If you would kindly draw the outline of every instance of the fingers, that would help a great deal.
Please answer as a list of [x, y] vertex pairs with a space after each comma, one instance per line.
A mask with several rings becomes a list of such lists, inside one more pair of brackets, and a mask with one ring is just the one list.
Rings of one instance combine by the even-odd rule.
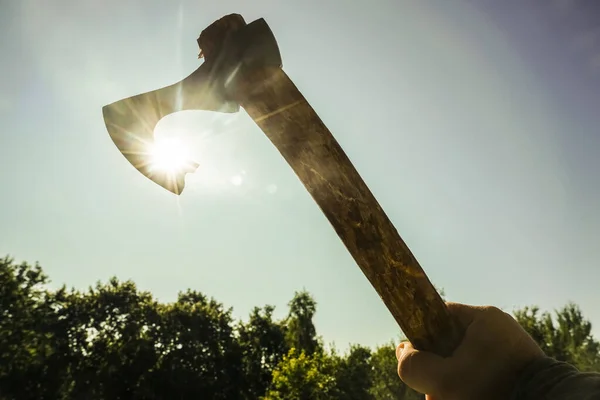
[[447, 302], [446, 305], [450, 313], [457, 318], [460, 324], [465, 328], [470, 325], [477, 316], [484, 312], [487, 307], [465, 305], [459, 303]]
[[395, 351], [398, 359], [398, 374], [403, 381], [410, 387], [417, 391], [434, 395], [440, 392], [439, 384], [448, 381], [451, 371], [448, 367], [447, 359], [445, 359], [432, 353], [415, 350], [410, 342], [402, 342]]
[[[427, 394], [426, 400], [433, 400], [443, 398], [491, 398], [486, 394], [502, 394], [498, 398], [502, 397], [507, 389], [506, 382], [511, 380], [514, 372], [506, 372], [502, 377], [490, 377], [500, 372], [515, 369], [515, 365], [525, 365], [525, 362], [543, 354], [539, 348], [514, 319], [498, 308], [490, 306], [472, 306], [455, 303], [446, 303], [449, 313], [464, 330], [464, 337], [452, 356], [445, 358], [429, 352], [416, 350], [409, 342], [401, 343], [396, 350], [398, 362], [398, 375], [410, 387], [418, 392]], [[524, 335], [530, 339], [533, 347], [523, 344], [523, 340], [517, 344], [515, 337], [524, 337]]]

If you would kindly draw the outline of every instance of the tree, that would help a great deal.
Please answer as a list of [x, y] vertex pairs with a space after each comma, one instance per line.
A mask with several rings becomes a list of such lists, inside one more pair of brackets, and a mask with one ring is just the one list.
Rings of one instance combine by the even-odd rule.
[[303, 351], [309, 356], [321, 348], [320, 344], [316, 334], [316, 329], [313, 322], [313, 318], [316, 312], [316, 302], [306, 290], [300, 292], [295, 292], [293, 299], [288, 303], [289, 309], [289, 314], [286, 321], [286, 339], [289, 347], [297, 349], [299, 352]]
[[369, 392], [372, 386], [373, 374], [371, 363], [371, 350], [366, 347], [358, 345], [353, 345], [345, 357], [334, 357], [336, 360], [334, 371], [336, 385], [335, 398], [341, 400], [373, 400], [377, 399]]
[[32, 266], [26, 263], [16, 264], [12, 258], [6, 257], [0, 260], [0, 396], [8, 398], [37, 399], [47, 399], [60, 398], [59, 394], [63, 385], [62, 376], [66, 369], [65, 360], [56, 350], [61, 339], [52, 329], [58, 323], [53, 308], [53, 296], [45, 289], [48, 279], [38, 264]]
[[516, 319], [521, 325], [533, 338], [548, 356], [570, 363], [584, 371], [600, 371], [600, 343], [591, 335], [592, 323], [584, 318], [579, 307], [573, 303], [569, 303], [561, 309], [555, 311], [554, 318], [547, 312], [539, 314], [539, 307], [526, 307], [514, 313]]
[[39, 266], [17, 265], [7, 258], [0, 261], [0, 396], [7, 398], [32, 399], [122, 399], [183, 398], [242, 399], [242, 353], [231, 318], [231, 311], [224, 309], [221, 304], [195, 291], [182, 292], [175, 303], [160, 304], [148, 293], [138, 291], [133, 282], [119, 282], [115, 277], [106, 284], [98, 284], [86, 292], [59, 290], [50, 293], [45, 287], [47, 279]]
[[332, 398], [335, 390], [335, 378], [333, 374], [334, 365], [331, 358], [323, 352], [316, 352], [311, 355], [307, 355], [304, 351], [299, 351], [295, 348], [292, 348], [277, 367], [273, 373], [272, 383], [270, 388], [263, 400], [328, 400]]
[[147, 374], [148, 367], [155, 365], [159, 356], [155, 348], [156, 338], [155, 329], [160, 318], [157, 304], [149, 293], [139, 292], [133, 282], [120, 282], [115, 277], [106, 284], [98, 284], [86, 292], [72, 291], [65, 291], [55, 298], [58, 317], [60, 323], [56, 331], [67, 340], [63, 352], [68, 355], [70, 384], [65, 390], [65, 396], [69, 398], [131, 398], [137, 395]]
[[189, 290], [180, 294], [176, 303], [160, 306], [162, 320], [157, 331], [159, 355], [158, 360], [143, 387], [151, 389], [145, 395], [157, 398], [181, 398], [242, 399], [242, 351], [237, 340], [230, 309], [224, 309], [223, 305], [195, 291]]
[[281, 322], [274, 321], [272, 315], [274, 310], [274, 306], [266, 306], [262, 308], [254, 307], [247, 323], [240, 323], [238, 327], [240, 345], [243, 352], [243, 371], [245, 379], [245, 395], [247, 399], [257, 399], [265, 395], [267, 389], [271, 383], [273, 371], [290, 349], [285, 338], [285, 325]]
[[372, 374], [373, 378], [370, 393], [375, 399], [382, 400], [411, 400], [424, 399], [424, 396], [414, 391], [405, 385], [399, 378], [397, 374], [397, 361], [395, 353], [395, 345], [393, 342], [386, 345], [380, 346], [374, 351], [371, 357]]

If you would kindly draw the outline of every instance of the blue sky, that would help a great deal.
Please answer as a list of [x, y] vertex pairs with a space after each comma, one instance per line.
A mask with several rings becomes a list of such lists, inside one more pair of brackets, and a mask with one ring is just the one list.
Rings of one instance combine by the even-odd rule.
[[[198, 67], [196, 38], [203, 28], [227, 13], [238, 12], [249, 21], [264, 16], [278, 38], [285, 69], [338, 139], [434, 283], [456, 302], [497, 305], [508, 310], [533, 303], [550, 310], [574, 300], [599, 328], [600, 186], [600, 112], [600, 27], [585, 20], [593, 10], [577, 9], [577, 1], [517, 2], [423, 0], [333, 1], [121, 1], [0, 0], [0, 183], [0, 253], [42, 264], [54, 283], [83, 288], [113, 275], [134, 280], [162, 300], [173, 300], [179, 290], [191, 287], [219, 299], [244, 318], [254, 305], [275, 304], [282, 316], [294, 290], [306, 288], [318, 299], [317, 328], [327, 342], [377, 344], [398, 336], [399, 329], [298, 179], [246, 114], [218, 115], [202, 112], [185, 112], [169, 116], [160, 123], [155, 134], [185, 138], [201, 166], [179, 199], [143, 177], [121, 156], [105, 131], [101, 110], [104, 104], [176, 82]], [[232, 177], [241, 177], [241, 185], [232, 184]]]

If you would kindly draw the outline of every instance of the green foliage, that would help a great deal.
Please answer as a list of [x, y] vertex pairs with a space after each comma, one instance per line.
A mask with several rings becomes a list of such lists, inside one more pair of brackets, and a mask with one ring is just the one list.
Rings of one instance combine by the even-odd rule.
[[365, 346], [353, 345], [345, 357], [336, 357], [335, 371], [334, 374], [336, 382], [336, 391], [335, 398], [339, 399], [354, 400], [366, 400], [377, 399], [369, 393], [373, 380], [373, 369], [371, 363], [371, 350]]
[[114, 278], [83, 291], [60, 289], [52, 291], [47, 288], [48, 281], [39, 265], [17, 264], [11, 258], [0, 259], [0, 398], [39, 399], [123, 399], [201, 398], [220, 399], [295, 399], [368, 400], [382, 398], [402, 398], [405, 388], [397, 377], [393, 346], [388, 349], [384, 363], [382, 347], [372, 355], [369, 348], [354, 345], [345, 355], [324, 351], [313, 322], [317, 304], [307, 291], [296, 292], [289, 304], [289, 313], [283, 321], [274, 319], [272, 305], [253, 309], [247, 322], [233, 322], [230, 309], [198, 292], [189, 290], [180, 294], [174, 303], [158, 303], [149, 292], [140, 291], [132, 281], [121, 282]]
[[410, 400], [423, 399], [424, 396], [407, 387], [397, 376], [397, 361], [395, 353], [395, 343], [389, 343], [389, 344], [378, 347], [371, 357], [372, 373], [373, 380], [370, 392], [374, 399], [381, 400], [395, 400], [399, 399]]
[[[54, 314], [52, 296], [45, 289], [47, 279], [39, 265], [31, 266], [26, 263], [16, 264], [10, 257], [0, 258], [0, 396], [10, 397], [12, 393], [19, 392], [22, 398], [50, 399], [61, 390], [62, 382], [60, 376], [60, 370], [64, 364], [63, 357], [56, 353], [64, 339], [58, 336], [53, 329], [58, 322]], [[43, 385], [31, 383], [43, 381]]]
[[286, 341], [286, 325], [273, 319], [274, 306], [267, 306], [262, 309], [257, 307], [252, 310], [248, 323], [238, 325], [239, 341], [243, 354], [242, 368], [245, 379], [245, 392], [248, 399], [258, 399], [264, 394], [271, 383], [273, 371], [289, 351], [289, 347]]
[[322, 352], [316, 352], [311, 355], [307, 355], [304, 351], [299, 352], [293, 347], [273, 372], [271, 387], [263, 400], [322, 400], [331, 399], [335, 389], [334, 366], [331, 358]]
[[539, 307], [527, 307], [514, 313], [516, 319], [541, 347], [548, 356], [573, 364], [583, 371], [600, 371], [600, 343], [594, 339], [591, 333], [592, 324], [584, 318], [580, 309], [577, 305], [570, 303], [561, 309], [555, 311], [554, 318], [549, 312], [539, 313]]
[[[274, 307], [254, 308], [246, 322], [233, 321], [230, 309], [198, 292], [190, 290], [180, 293], [176, 301], [169, 303], [158, 303], [150, 293], [139, 290], [133, 282], [112, 278], [106, 283], [99, 283], [85, 291], [47, 288], [48, 280], [39, 265], [18, 264], [9, 258], [0, 259], [0, 399], [184, 399], [193, 398], [245, 400], [294, 400], [416, 400], [424, 397], [405, 386], [398, 378], [396, 372], [395, 344], [391, 343], [372, 350], [355, 344], [344, 354], [324, 349], [313, 322], [317, 304], [307, 291], [296, 292], [289, 304], [289, 314], [279, 321], [273, 317]], [[591, 323], [584, 319], [577, 305], [570, 304], [554, 314], [540, 313], [537, 308], [526, 308], [515, 313], [518, 320], [550, 356], [572, 363], [585, 371], [600, 370], [600, 344], [591, 336]]]
[[242, 350], [233, 327], [230, 311], [215, 301], [193, 291], [183, 292], [175, 303], [158, 304], [149, 293], [139, 291], [132, 282], [119, 282], [115, 277], [106, 284], [99, 284], [85, 292], [60, 290], [53, 292], [44, 288], [47, 280], [38, 266], [32, 267], [26, 264], [16, 265], [9, 259], [0, 260], [0, 303], [3, 317], [0, 321], [0, 395], [10, 398], [29, 399], [109, 399], [196, 398], [229, 399], [243, 398]]
[[288, 303], [289, 309], [289, 314], [286, 323], [286, 339], [289, 347], [302, 351], [309, 355], [321, 349], [319, 341], [316, 334], [316, 329], [312, 321], [316, 311], [316, 302], [307, 291], [295, 292], [293, 299]]

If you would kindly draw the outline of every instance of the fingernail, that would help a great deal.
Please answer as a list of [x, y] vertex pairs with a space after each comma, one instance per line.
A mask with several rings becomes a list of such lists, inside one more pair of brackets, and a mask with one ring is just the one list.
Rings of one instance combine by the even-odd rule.
[[405, 346], [405, 343], [401, 343], [397, 346], [396, 351], [396, 355], [397, 359], [399, 359], [402, 352]]

